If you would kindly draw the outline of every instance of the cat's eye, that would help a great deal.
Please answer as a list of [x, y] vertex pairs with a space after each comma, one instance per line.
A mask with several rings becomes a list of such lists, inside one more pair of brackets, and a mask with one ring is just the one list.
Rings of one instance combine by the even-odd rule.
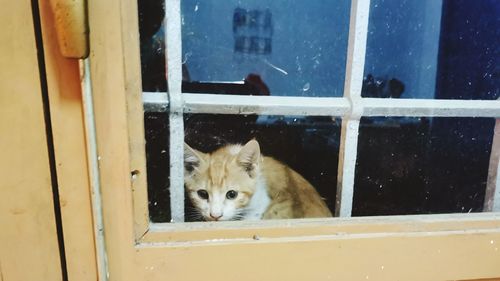
[[238, 192], [233, 190], [231, 190], [226, 193], [226, 198], [232, 200], [236, 198], [238, 194]]
[[209, 197], [209, 195], [207, 191], [205, 190], [198, 190], [197, 193], [200, 198], [207, 200]]

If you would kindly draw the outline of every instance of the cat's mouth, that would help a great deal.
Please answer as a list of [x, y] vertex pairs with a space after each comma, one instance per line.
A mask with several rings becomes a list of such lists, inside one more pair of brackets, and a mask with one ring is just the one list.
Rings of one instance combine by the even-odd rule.
[[214, 218], [209, 216], [204, 218], [206, 222], [207, 221], [211, 221], [209, 222], [218, 221], [238, 221], [243, 220], [245, 216], [245, 212], [240, 212], [231, 217], [224, 216], [219, 218]]
[[234, 216], [229, 218], [226, 216], [217, 218], [209, 217], [211, 216], [205, 217], [204, 216], [204, 220], [209, 222], [224, 221], [238, 221], [243, 220], [244, 216], [244, 214], [238, 214]]
[[207, 221], [221, 221], [225, 220], [225, 219], [221, 217], [217, 218], [214, 218], [209, 216], [204, 218], [206, 222]]

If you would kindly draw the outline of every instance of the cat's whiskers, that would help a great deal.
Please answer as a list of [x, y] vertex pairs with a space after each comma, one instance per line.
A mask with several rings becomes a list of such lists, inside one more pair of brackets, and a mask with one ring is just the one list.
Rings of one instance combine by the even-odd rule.
[[244, 219], [244, 217], [245, 217], [243, 213], [238, 213], [234, 215], [231, 220], [236, 221]]
[[205, 219], [201, 212], [197, 208], [193, 207], [187, 207], [187, 211], [189, 211], [185, 214], [186, 216], [186, 220], [189, 221], [205, 221]]
[[239, 210], [238, 211], [234, 216], [233, 216], [231, 220], [240, 220], [244, 219], [247, 213], [250, 209], [248, 208], [243, 208]]

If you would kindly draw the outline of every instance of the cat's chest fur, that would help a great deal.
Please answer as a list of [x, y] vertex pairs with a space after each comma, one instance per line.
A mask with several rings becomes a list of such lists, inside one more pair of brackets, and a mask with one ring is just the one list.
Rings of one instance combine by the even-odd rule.
[[271, 202], [271, 199], [268, 194], [266, 183], [264, 178], [259, 178], [257, 183], [255, 192], [252, 197], [249, 204], [248, 203], [247, 211], [244, 216], [242, 220], [260, 220], [268, 208]]

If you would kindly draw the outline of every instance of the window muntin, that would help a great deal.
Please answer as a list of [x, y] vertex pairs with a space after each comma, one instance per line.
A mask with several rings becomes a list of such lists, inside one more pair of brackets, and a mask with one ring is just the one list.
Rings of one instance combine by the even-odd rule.
[[[150, 103], [149, 95], [145, 94], [145, 103], [161, 105], [162, 110], [169, 105], [171, 113], [169, 119], [176, 124], [169, 129], [176, 132], [175, 139], [169, 142], [176, 144], [170, 147], [171, 154], [170, 158], [178, 161], [183, 138], [179, 135], [180, 129], [184, 130], [182, 120], [178, 113], [184, 111], [195, 113], [238, 113], [243, 114], [262, 113], [262, 109], [267, 113], [313, 115], [316, 109], [320, 109], [321, 115], [334, 116], [345, 116], [343, 120], [340, 149], [340, 163], [337, 197], [337, 215], [350, 217], [351, 213], [354, 182], [354, 167], [357, 156], [357, 136], [360, 116], [420, 116], [424, 117], [439, 116], [474, 116], [495, 117], [499, 115], [498, 102], [447, 102], [422, 100], [422, 102], [413, 102], [402, 100], [385, 101], [374, 99], [360, 99], [363, 62], [366, 31], [366, 22], [368, 11], [368, 1], [355, 1], [351, 10], [350, 45], [347, 57], [347, 77], [344, 98], [340, 99], [322, 100], [318, 98], [301, 99], [292, 97], [285, 99], [268, 99], [271, 97], [244, 97], [217, 95], [202, 95], [208, 98], [193, 94], [181, 93], [180, 86], [184, 71], [180, 67], [182, 60], [180, 53], [180, 44], [170, 44], [172, 57], [168, 61], [169, 65], [178, 67], [168, 75], [176, 85], [170, 87], [170, 100], [162, 97], [155, 102]], [[179, 187], [183, 177], [179, 171], [179, 162], [171, 166], [177, 170], [171, 182], [175, 182], [174, 188], [178, 194], [172, 197], [172, 202], [177, 202], [177, 207], [172, 207], [173, 211], [181, 209], [178, 200], [182, 191]], [[175, 17], [180, 16], [180, 9], [172, 5], [170, 21], [176, 22]], [[175, 24], [170, 27], [177, 31], [169, 33], [180, 35], [180, 24]], [[178, 219], [173, 221], [181, 221], [184, 214], [179, 214]], [[171, 42], [177, 42], [170, 37]]]

